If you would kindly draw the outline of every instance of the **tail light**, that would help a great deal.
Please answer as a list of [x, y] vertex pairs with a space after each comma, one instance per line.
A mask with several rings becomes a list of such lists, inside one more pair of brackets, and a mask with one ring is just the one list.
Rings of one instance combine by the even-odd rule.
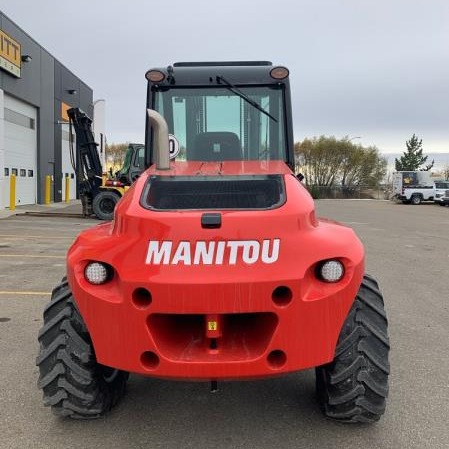
[[124, 187], [124, 183], [120, 182], [121, 181], [112, 180], [108, 180], [105, 182], [105, 186], [122, 187]]
[[316, 273], [318, 278], [323, 281], [329, 283], [334, 283], [340, 281], [343, 277], [345, 272], [344, 265], [340, 261], [333, 259], [327, 260], [322, 262], [318, 265]]
[[95, 285], [99, 285], [103, 284], [112, 279], [113, 275], [113, 270], [111, 266], [107, 264], [100, 262], [90, 262], [86, 267], [84, 272], [86, 280], [91, 284]]

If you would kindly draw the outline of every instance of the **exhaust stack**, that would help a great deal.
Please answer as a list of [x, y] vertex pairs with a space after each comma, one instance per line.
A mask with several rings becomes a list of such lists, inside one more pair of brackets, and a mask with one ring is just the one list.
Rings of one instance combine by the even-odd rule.
[[155, 150], [156, 168], [159, 170], [168, 170], [170, 167], [169, 140], [168, 127], [167, 123], [163, 117], [156, 111], [151, 109], [147, 109], [147, 111], [151, 126], [153, 127], [154, 133], [154, 144]]

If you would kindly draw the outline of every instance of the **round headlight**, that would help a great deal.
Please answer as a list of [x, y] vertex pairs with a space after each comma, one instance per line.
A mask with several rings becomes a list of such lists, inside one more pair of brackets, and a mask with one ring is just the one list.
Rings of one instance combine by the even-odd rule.
[[105, 264], [97, 262], [92, 262], [87, 265], [85, 269], [85, 277], [88, 282], [92, 284], [97, 285], [103, 284], [110, 279], [110, 271], [109, 267]]
[[344, 275], [344, 266], [340, 261], [336, 260], [329, 260], [322, 263], [319, 267], [318, 271], [320, 279], [326, 282], [332, 283], [340, 281]]

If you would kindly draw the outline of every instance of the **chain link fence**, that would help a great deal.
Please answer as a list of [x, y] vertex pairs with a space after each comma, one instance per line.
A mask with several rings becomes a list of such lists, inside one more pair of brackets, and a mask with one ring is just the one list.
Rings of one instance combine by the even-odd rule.
[[380, 185], [375, 187], [365, 186], [321, 186], [313, 185], [306, 187], [314, 199], [364, 199], [387, 200], [391, 198], [391, 187], [389, 186]]

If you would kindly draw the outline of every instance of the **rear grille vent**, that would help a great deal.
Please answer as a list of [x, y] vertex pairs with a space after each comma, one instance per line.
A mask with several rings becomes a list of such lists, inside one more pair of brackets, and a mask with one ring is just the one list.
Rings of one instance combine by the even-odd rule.
[[221, 177], [215, 176], [176, 177], [160, 176], [152, 176], [143, 192], [142, 205], [147, 208], [159, 210], [198, 210], [211, 209], [215, 210], [230, 209], [270, 209], [278, 207], [284, 203], [285, 197], [283, 181], [281, 175], [273, 175], [263, 176], [256, 175], [252, 176], [225, 176]]

